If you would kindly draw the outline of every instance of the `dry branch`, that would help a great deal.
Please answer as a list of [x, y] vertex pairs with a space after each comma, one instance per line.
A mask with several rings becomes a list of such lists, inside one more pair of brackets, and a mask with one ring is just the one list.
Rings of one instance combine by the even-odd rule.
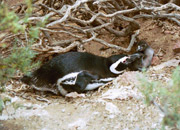
[[129, 45], [128, 48], [121, 47], [116, 45], [111, 44], [103, 40], [98, 38], [94, 38], [93, 40], [98, 42], [108, 47], [113, 48], [119, 50], [126, 51], [124, 52], [129, 52], [134, 44], [136, 40], [136, 36], [139, 34], [139, 30], [137, 31], [136, 32], [136, 33], [131, 36], [131, 40]]
[[92, 0], [77, 0], [74, 5], [68, 7], [68, 10], [67, 8], [66, 12], [62, 18], [47, 25], [45, 26], [47, 27], [55, 25], [55, 24], [64, 22], [68, 17], [69, 16], [71, 15], [71, 10], [76, 8], [82, 4], [87, 2]]
[[[177, 13], [173, 13], [167, 11], [172, 11], [179, 12], [180, 8], [178, 5], [171, 3], [163, 4], [163, 5], [159, 3], [155, 0], [120, 0], [122, 1], [114, 0], [73, 0], [67, 1], [51, 0], [53, 1], [45, 0], [41, 1], [37, 0], [33, 4], [33, 12], [32, 17], [29, 17], [28, 20], [31, 25], [34, 25], [38, 22], [48, 20], [44, 27], [39, 27], [40, 31], [44, 34], [39, 39], [39, 43], [35, 44], [33, 49], [39, 52], [54, 53], [59, 53], [66, 52], [79, 45], [83, 46], [83, 44], [88, 42], [95, 41], [100, 43], [106, 46], [127, 52], [131, 51], [131, 49], [139, 32], [140, 26], [136, 20], [139, 18], [167, 19], [174, 22], [180, 26], [180, 15]], [[104, 33], [113, 34], [113, 36], [117, 38], [124, 37], [132, 38], [128, 48], [121, 47], [108, 42], [104, 39], [100, 39], [99, 35], [103, 35]], [[18, 12], [21, 16], [24, 12], [24, 16], [27, 8], [25, 4], [20, 4], [15, 6], [17, 9], [19, 5], [19, 7], [21, 10]], [[69, 39], [57, 40], [52, 37], [57, 34], [68, 35]], [[26, 43], [28, 41], [28, 37], [26, 31], [25, 34], [19, 34], [25, 36]], [[45, 42], [42, 42], [45, 36], [48, 41], [48, 47]], [[22, 19], [18, 23], [28, 25]], [[1, 41], [5, 42], [9, 38], [13, 38], [13, 34], [12, 36], [6, 38]], [[43, 45], [43, 49], [39, 47]]]
[[180, 26], [180, 20], [179, 22], [180, 18], [180, 15], [178, 14], [173, 14], [175, 13], [171, 14], [155, 14], [151, 15], [147, 14], [142, 14], [134, 16], [133, 18], [137, 19], [138, 18], [148, 18], [159, 19], [163, 18], [168, 19], [171, 21], [173, 21], [178, 25]]
[[40, 49], [35, 47], [33, 48], [32, 49], [39, 52], [45, 52], [49, 54], [58, 53], [58, 54], [67, 52], [78, 46], [80, 43], [79, 41], [74, 41], [73, 43], [68, 46], [64, 48], [60, 47], [61, 46], [52, 47], [46, 46], [46, 48], [42, 48]]
[[47, 31], [54, 33], [65, 33], [77, 38], [81, 38], [80, 39], [84, 37], [77, 35], [76, 35], [68, 31], [60, 30], [62, 31], [51, 30], [46, 28], [42, 28], [41, 26], [40, 30]]

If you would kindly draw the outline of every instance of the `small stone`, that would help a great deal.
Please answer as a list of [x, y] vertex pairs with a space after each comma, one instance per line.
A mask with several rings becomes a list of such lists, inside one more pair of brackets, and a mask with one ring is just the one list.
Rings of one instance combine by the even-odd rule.
[[171, 31], [166, 31], [168, 30], [164, 31], [165, 34], [171, 34]]
[[76, 92], [70, 92], [72, 93], [68, 93], [66, 96], [66, 97], [71, 98], [85, 98], [85, 94], [79, 94]]
[[65, 111], [65, 109], [60, 110], [62, 111], [63, 114]]
[[179, 35], [178, 34], [174, 34], [176, 35], [173, 35], [172, 40], [175, 41], [179, 39]]
[[162, 52], [159, 52], [158, 56], [161, 57], [165, 56], [163, 55], [165, 54], [161, 51]]
[[177, 41], [173, 48], [173, 51], [176, 53], [180, 53], [180, 40], [178, 41]]
[[172, 34], [172, 35], [176, 33], [173, 31], [171, 31], [170, 34]]

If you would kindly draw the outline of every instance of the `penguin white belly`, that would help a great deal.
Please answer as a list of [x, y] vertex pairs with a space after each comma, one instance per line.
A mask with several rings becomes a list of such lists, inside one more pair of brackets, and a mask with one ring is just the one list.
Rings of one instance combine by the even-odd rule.
[[86, 90], [93, 90], [98, 88], [103, 85], [104, 85], [108, 82], [112, 81], [112, 80], [116, 78], [104, 78], [106, 79], [92, 80], [92, 82], [87, 85], [85, 89]]

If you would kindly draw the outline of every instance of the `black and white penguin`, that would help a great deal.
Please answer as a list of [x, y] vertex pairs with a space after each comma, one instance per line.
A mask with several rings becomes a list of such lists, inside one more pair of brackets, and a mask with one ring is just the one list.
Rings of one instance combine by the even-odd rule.
[[134, 55], [139, 55], [139, 57], [136, 57], [136, 59], [134, 61], [129, 67], [130, 70], [135, 71], [137, 70], [142, 71], [144, 69], [150, 68], [149, 67], [151, 64], [152, 59], [154, 54], [154, 50], [147, 44], [148, 43], [144, 41], [140, 41], [137, 43], [138, 45], [136, 54], [135, 52]]
[[77, 52], [69, 52], [67, 53], [58, 55], [43, 65], [29, 76], [25, 76], [20, 80], [23, 82], [33, 87], [38, 90], [45, 91], [50, 91], [56, 94], [60, 93], [61, 95], [65, 96], [67, 93], [75, 91], [79, 93], [83, 92], [87, 90], [92, 90], [97, 88], [112, 80], [113, 80], [113, 78], [120, 74], [122, 74], [125, 69], [130, 65], [137, 56], [135, 55], [126, 55], [122, 54], [118, 55], [114, 55], [107, 58], [94, 55], [89, 53]]

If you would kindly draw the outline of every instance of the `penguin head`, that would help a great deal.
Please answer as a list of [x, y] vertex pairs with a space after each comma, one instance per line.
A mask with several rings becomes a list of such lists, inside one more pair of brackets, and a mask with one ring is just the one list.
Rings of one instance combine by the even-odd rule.
[[146, 56], [142, 53], [140, 52], [136, 52], [138, 53], [135, 53], [131, 55], [129, 55], [130, 59], [129, 57], [126, 62], [129, 62], [129, 64], [137, 60], [144, 58]]
[[139, 52], [141, 52], [145, 50], [149, 45], [144, 41], [140, 41], [136, 44], [138, 44], [136, 51]]
[[131, 61], [127, 59], [130, 59], [130, 56], [124, 55], [113, 55], [115, 56], [111, 56], [110, 59], [111, 63], [110, 68], [109, 68], [112, 73], [117, 74], [121, 74], [124, 70], [125, 69], [126, 69], [131, 62]]
[[20, 80], [24, 83], [28, 85], [31, 85], [32, 83], [32, 75], [24, 75]]
[[131, 71], [135, 71], [140, 70], [141, 71], [143, 67], [143, 59], [145, 56], [145, 54], [140, 52], [136, 52], [138, 53], [135, 53], [130, 56], [131, 58], [127, 60], [130, 60], [131, 62], [128, 67]]
[[125, 65], [129, 64], [129, 60], [126, 60], [130, 58], [129, 56], [124, 54], [119, 54], [121, 55], [114, 55], [110, 57], [109, 58], [111, 64], [113, 64], [117, 62], [120, 64], [124, 64]]

